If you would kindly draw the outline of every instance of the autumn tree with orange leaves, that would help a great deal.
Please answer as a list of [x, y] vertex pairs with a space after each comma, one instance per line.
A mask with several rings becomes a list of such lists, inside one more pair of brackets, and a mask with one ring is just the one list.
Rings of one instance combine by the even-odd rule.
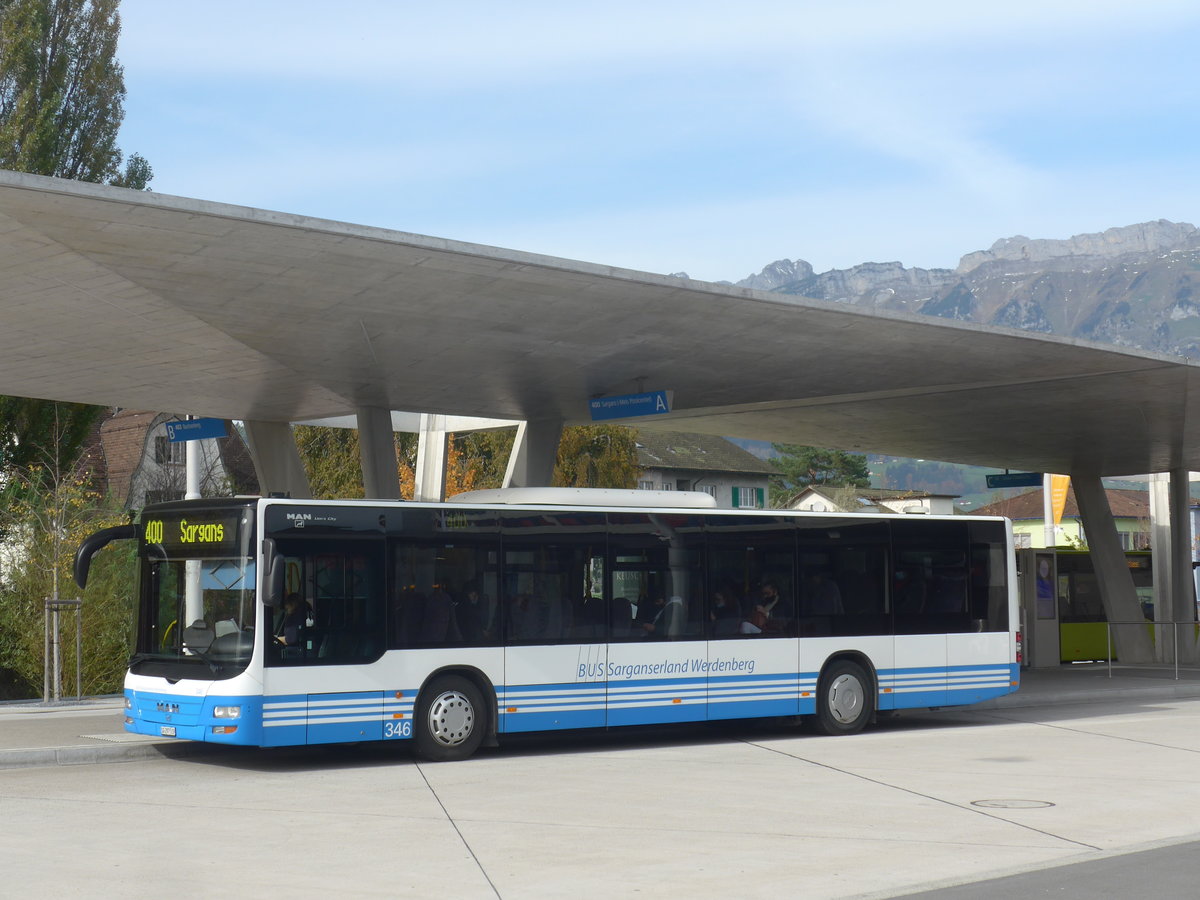
[[[623, 488], [637, 486], [636, 431], [625, 426], [597, 425], [564, 428], [552, 481], [553, 486]], [[296, 440], [314, 499], [350, 499], [364, 497], [357, 430], [296, 426]], [[515, 435], [515, 428], [453, 435], [449, 438], [446, 469], [446, 497], [472, 490], [501, 487]], [[396, 433], [395, 440], [401, 498], [411, 499], [414, 495], [418, 434]]]

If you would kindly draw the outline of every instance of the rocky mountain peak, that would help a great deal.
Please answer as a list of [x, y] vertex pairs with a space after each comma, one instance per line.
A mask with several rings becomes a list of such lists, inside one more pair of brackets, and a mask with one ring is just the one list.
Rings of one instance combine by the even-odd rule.
[[764, 291], [774, 291], [789, 284], [811, 277], [814, 273], [813, 267], [807, 262], [801, 259], [792, 260], [782, 259], [765, 266], [759, 274], [749, 276], [735, 283], [739, 286]]
[[907, 268], [898, 262], [872, 263], [817, 274], [804, 260], [779, 260], [737, 283], [741, 286], [835, 302], [976, 322], [982, 324], [1055, 334], [1192, 357], [1200, 356], [1200, 230], [1190, 224], [1158, 220], [1060, 240], [1034, 239], [1019, 235], [996, 241], [989, 250], [965, 254], [956, 270]]
[[1153, 254], [1200, 247], [1200, 232], [1189, 223], [1175, 223], [1161, 219], [1156, 221], [1108, 229], [1100, 233], [1082, 234], [1066, 239], [1031, 239], [1022, 235], [997, 240], [989, 250], [969, 253], [962, 257], [956, 271], [960, 275], [965, 274], [985, 263], [998, 260], [1013, 261], [1028, 264], [1038, 264], [1069, 257], [1073, 258], [1110, 259], [1129, 254]]

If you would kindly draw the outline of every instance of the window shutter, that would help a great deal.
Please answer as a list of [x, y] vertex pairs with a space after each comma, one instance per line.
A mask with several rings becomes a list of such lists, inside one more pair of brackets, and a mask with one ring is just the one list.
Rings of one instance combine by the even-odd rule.
[[760, 487], [755, 489], [756, 495], [757, 508], [765, 508], [765, 489]]

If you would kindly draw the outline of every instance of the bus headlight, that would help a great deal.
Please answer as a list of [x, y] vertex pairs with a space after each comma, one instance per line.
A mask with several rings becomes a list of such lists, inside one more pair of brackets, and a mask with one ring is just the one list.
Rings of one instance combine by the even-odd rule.
[[215, 718], [235, 719], [240, 718], [241, 712], [241, 708], [239, 704], [238, 706], [215, 706], [213, 713]]

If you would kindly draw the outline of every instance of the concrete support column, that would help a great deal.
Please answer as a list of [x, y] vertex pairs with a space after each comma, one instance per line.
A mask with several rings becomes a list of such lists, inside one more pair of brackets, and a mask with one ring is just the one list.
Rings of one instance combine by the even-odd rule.
[[518, 427], [504, 481], [504, 487], [547, 487], [551, 485], [563, 424], [561, 420], [542, 420], [521, 423]]
[[1172, 571], [1172, 621], [1195, 621], [1196, 617], [1194, 584], [1192, 572], [1192, 550], [1190, 516], [1190, 472], [1185, 469], [1175, 469], [1170, 474], [1170, 516]]
[[291, 424], [284, 422], [269, 422], [245, 420], [244, 424], [248, 446], [263, 495], [274, 493], [287, 493], [290, 497], [298, 499], [311, 499], [311, 490], [292, 433]]
[[1164, 473], [1155, 473], [1150, 476], [1149, 486], [1150, 532], [1150, 544], [1152, 551], [1152, 571], [1155, 621], [1165, 622], [1174, 621], [1174, 608], [1172, 584], [1174, 573], [1172, 562], [1171, 486], [1169, 476]]
[[[1115, 523], [1100, 477], [1096, 475], [1080, 475], [1072, 472], [1074, 490], [1100, 590], [1101, 598], [1108, 620], [1114, 623], [1140, 623], [1144, 621], [1131, 574], [1128, 568]], [[1154, 660], [1154, 648], [1146, 629], [1142, 624], [1112, 625], [1112, 633], [1117, 655], [1123, 662], [1149, 662]]]
[[400, 500], [400, 489], [391, 414], [390, 410], [374, 407], [360, 407], [356, 411], [365, 499]]
[[429, 502], [445, 500], [446, 476], [446, 464], [448, 452], [448, 433], [444, 416], [436, 415], [422, 415], [415, 472], [414, 500]]

